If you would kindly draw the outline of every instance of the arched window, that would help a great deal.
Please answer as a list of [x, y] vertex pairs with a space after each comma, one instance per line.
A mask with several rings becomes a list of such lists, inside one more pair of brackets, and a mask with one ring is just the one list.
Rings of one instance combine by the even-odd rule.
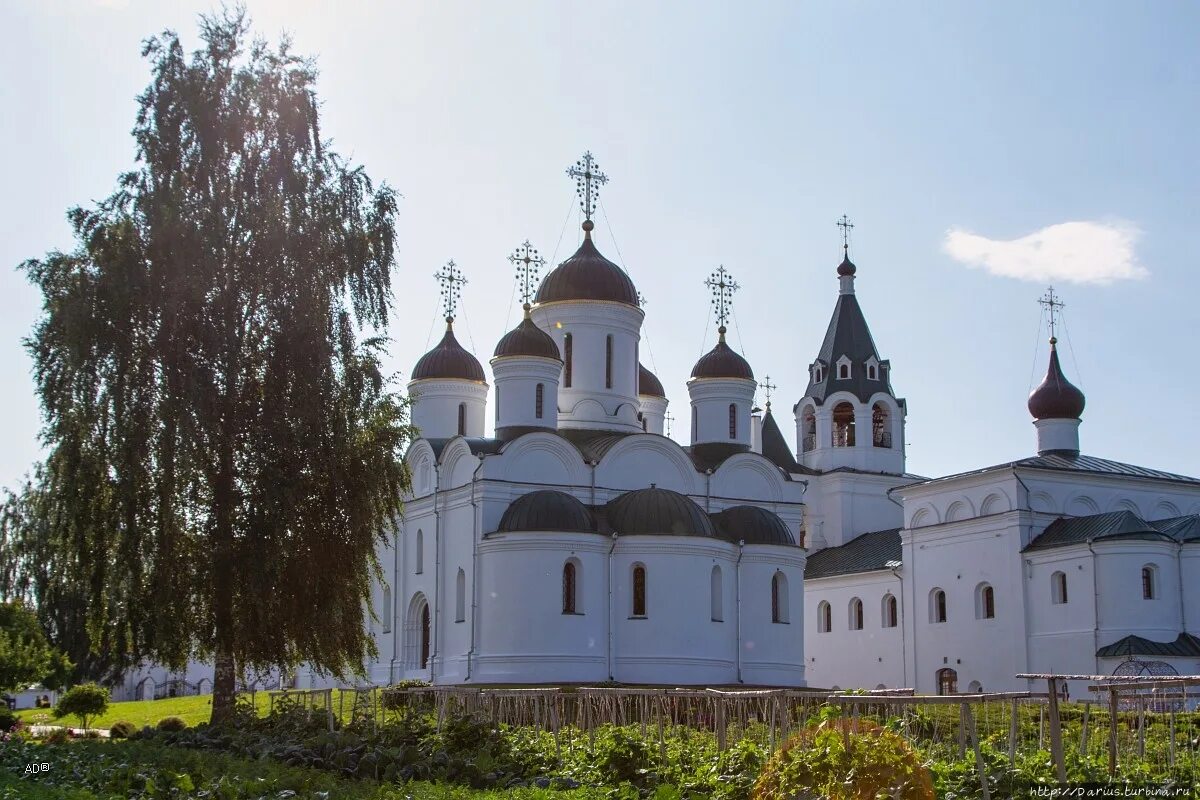
[[407, 669], [423, 669], [427, 667], [429, 660], [431, 632], [429, 606], [424, 594], [418, 592], [412, 596], [407, 609], [403, 631], [404, 662]]
[[951, 668], [942, 668], [937, 671], [936, 676], [938, 691], [938, 695], [948, 695], [957, 693], [957, 674], [955, 670]]
[[982, 583], [976, 587], [976, 595], [975, 599], [977, 619], [993, 619], [995, 616], [995, 608], [994, 589], [990, 584]]
[[849, 628], [852, 630], [862, 630], [864, 626], [863, 623], [863, 604], [860, 598], [855, 597], [851, 599], [849, 606]]
[[564, 371], [563, 384], [564, 388], [572, 388], [573, 359], [573, 338], [571, 332], [564, 334]]
[[423, 565], [424, 543], [423, 531], [418, 530], [416, 535], [415, 546], [414, 573], [419, 574], [423, 572]]
[[818, 632], [823, 633], [827, 633], [831, 631], [832, 614], [830, 604], [826, 601], [822, 601], [818, 604], [817, 613], [817, 622]]
[[947, 604], [945, 591], [935, 587], [930, 593], [929, 600], [929, 621], [932, 623], [943, 623], [947, 621]]
[[646, 590], [646, 569], [644, 565], [640, 564], [635, 564], [632, 571], [632, 617], [647, 617]]
[[875, 403], [872, 410], [872, 438], [874, 447], [888, 448], [892, 447], [892, 433], [890, 429], [890, 415], [887, 408], [881, 403]]
[[974, 680], [969, 683], [968, 688], [968, 693], [975, 694], [982, 693], [983, 689], [982, 684], [978, 680]]
[[816, 448], [816, 425], [815, 412], [812, 406], [805, 406], [802, 412], [802, 439], [801, 446], [803, 452], [808, 452]]
[[855, 414], [853, 406], [848, 402], [840, 402], [833, 408], [832, 446], [837, 447], [855, 447]]
[[889, 593], [883, 597], [882, 620], [882, 626], [885, 628], [893, 628], [898, 626], [898, 605], [897, 598], [893, 595]]
[[1155, 565], [1144, 565], [1141, 571], [1143, 599], [1151, 600], [1155, 599], [1157, 590], [1156, 583], [1156, 569]]
[[723, 587], [722, 572], [719, 565], [713, 565], [710, 576], [710, 615], [711, 621], [719, 622], [723, 622]]
[[850, 376], [850, 368], [848, 364], [839, 364], [839, 379], [848, 379]]
[[611, 334], [606, 336], [605, 376], [605, 388], [612, 389], [613, 365], [613, 337]]
[[772, 577], [771, 586], [771, 601], [772, 623], [788, 624], [789, 611], [788, 590], [787, 579], [783, 572], [777, 570]]
[[737, 438], [737, 411], [736, 404], [730, 404], [728, 409], [729, 421], [729, 438], [732, 440]]
[[1051, 577], [1051, 592], [1053, 604], [1066, 604], [1068, 601], [1067, 582], [1067, 578], [1065, 573], [1061, 571], [1055, 571]]
[[465, 571], [461, 568], [459, 568], [456, 575], [455, 598], [455, 622], [465, 622], [466, 593], [466, 582]]
[[390, 633], [392, 628], [392, 619], [393, 615], [392, 600], [392, 594], [390, 586], [384, 584], [382, 594], [382, 599], [380, 612], [381, 620], [381, 628], [383, 633]]
[[544, 384], [538, 383], [535, 388], [535, 417], [538, 419], [542, 419], [544, 410]]
[[877, 380], [877, 371], [876, 366], [872, 364], [868, 366], [867, 371], [868, 375], [868, 379], [873, 380]]
[[564, 564], [562, 575], [562, 614], [578, 614], [578, 569], [575, 560], [571, 559]]
[[698, 438], [698, 414], [697, 409], [693, 406], [692, 413], [692, 441], [696, 442]]
[[458, 407], [458, 435], [462, 436], [466, 436], [466, 407], [465, 403], [460, 403]]

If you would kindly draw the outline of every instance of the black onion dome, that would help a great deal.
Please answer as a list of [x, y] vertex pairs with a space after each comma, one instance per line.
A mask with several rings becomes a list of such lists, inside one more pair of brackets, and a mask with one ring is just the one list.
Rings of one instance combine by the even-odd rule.
[[540, 490], [523, 495], [511, 503], [503, 514], [498, 530], [505, 532], [540, 531], [573, 532], [595, 532], [593, 516], [579, 500], [564, 492], [555, 490]]
[[741, 541], [748, 545], [782, 545], [795, 546], [795, 540], [785, 522], [777, 515], [767, 510], [752, 505], [738, 505], [712, 515], [719, 536], [733, 543]]
[[614, 530], [623, 535], [638, 535], [643, 534], [715, 537], [716, 533], [709, 516], [692, 500], [678, 492], [652, 487], [626, 493], [610, 501], [606, 507], [607, 520]]
[[594, 245], [589, 234], [575, 253], [548, 274], [541, 283], [536, 296], [536, 303], [545, 303], [572, 300], [595, 300], [616, 302], [640, 308], [637, 290], [628, 275], [618, 266], [603, 256]]
[[458, 343], [453, 333], [452, 324], [448, 323], [446, 333], [437, 346], [421, 357], [412, 371], [411, 380], [434, 379], [459, 379], [481, 382], [485, 381], [484, 371], [478, 360]]
[[529, 356], [561, 360], [559, 349], [553, 338], [539, 328], [529, 317], [525, 316], [521, 323], [502, 337], [494, 350], [494, 357]]
[[1083, 392], [1068, 381], [1062, 372], [1055, 344], [1052, 339], [1050, 357], [1047, 375], [1041, 384], [1030, 394], [1027, 405], [1029, 411], [1036, 420], [1051, 419], [1079, 419], [1085, 407], [1085, 398]]
[[720, 337], [716, 346], [696, 362], [691, 374], [691, 378], [739, 378], [753, 380], [754, 376], [752, 369], [746, 360], [726, 344], [724, 336], [724, 327], [719, 329]]
[[643, 365], [639, 363], [638, 395], [641, 395], [665, 398], [665, 390], [660, 380], [649, 370]]
[[845, 252], [843, 260], [839, 265], [837, 269], [837, 274], [842, 277], [849, 276], [854, 276], [856, 272], [856, 266], [852, 263], [848, 257], [848, 252]]

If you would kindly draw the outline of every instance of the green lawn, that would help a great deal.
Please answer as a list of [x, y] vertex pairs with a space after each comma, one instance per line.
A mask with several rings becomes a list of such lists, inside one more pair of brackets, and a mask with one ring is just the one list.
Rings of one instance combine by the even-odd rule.
[[[170, 698], [154, 700], [111, 703], [108, 712], [90, 725], [96, 728], [109, 728], [115, 721], [129, 721], [139, 728], [146, 725], [156, 725], [158, 721], [166, 717], [177, 716], [185, 720], [189, 726], [208, 721], [211, 715], [211, 695]], [[56, 721], [47, 709], [27, 709], [17, 713], [28, 724], [63, 724], [71, 726], [79, 725], [75, 717], [66, 717]], [[265, 715], [269, 699], [264, 691], [256, 695], [256, 706], [261, 714]]]

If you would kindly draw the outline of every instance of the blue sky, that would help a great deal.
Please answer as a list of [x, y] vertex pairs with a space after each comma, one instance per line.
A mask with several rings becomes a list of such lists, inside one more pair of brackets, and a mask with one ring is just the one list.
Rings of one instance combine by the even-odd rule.
[[[1193, 475], [1200, 473], [1196, 367], [1200, 168], [1197, 153], [1200, 7], [1184, 3], [575, 3], [390, 3], [250, 0], [256, 28], [270, 38], [289, 30], [299, 51], [319, 58], [324, 131], [340, 151], [404, 194], [398, 221], [396, 310], [389, 365], [402, 377], [436, 337], [437, 293], [431, 274], [451, 257], [468, 273], [459, 337], [486, 363], [495, 342], [520, 316], [506, 255], [526, 237], [557, 262], [572, 253], [579, 236], [567, 166], [589, 148], [609, 175], [596, 235], [601, 250], [625, 267], [648, 300], [643, 357], [667, 387], [677, 438], [687, 434], [686, 380], [692, 364], [715, 340], [703, 279], [721, 263], [741, 282], [730, 340], [778, 387], [774, 407], [786, 432], [835, 301], [841, 213], [852, 216], [859, 297], [882, 355], [892, 360], [894, 389], [908, 400], [909, 470], [930, 476], [965, 470], [1032, 454], [1035, 441], [1024, 399], [1045, 369], [1046, 347], [1036, 300], [1051, 278], [1067, 303], [1064, 368], [1089, 397], [1080, 439], [1088, 453]], [[190, 50], [203, 3], [138, 0], [12, 0], [0, 7], [0, 152], [7, 154], [0, 205], [0, 484], [14, 484], [38, 456], [39, 417], [21, 341], [38, 313], [38, 298], [14, 267], [24, 259], [71, 245], [65, 210], [109, 194], [119, 172], [131, 166], [135, 97], [149, 78], [138, 42], [164, 27], [178, 29]]]

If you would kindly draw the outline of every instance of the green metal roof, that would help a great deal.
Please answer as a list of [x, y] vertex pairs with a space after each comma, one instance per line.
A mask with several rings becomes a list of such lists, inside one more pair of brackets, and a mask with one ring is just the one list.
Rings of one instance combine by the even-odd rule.
[[1095, 540], [1130, 539], [1172, 540], [1171, 538], [1132, 512], [1125, 510], [1100, 514], [1068, 518], [1060, 517], [1053, 522], [1024, 549], [1031, 551], [1072, 545]]
[[805, 580], [886, 569], [900, 562], [902, 552], [899, 528], [861, 534], [842, 546], [824, 548], [808, 556], [805, 572]]
[[1096, 651], [1097, 657], [1108, 658], [1139, 656], [1200, 657], [1200, 638], [1188, 633], [1181, 633], [1174, 642], [1157, 642], [1133, 635], [1127, 636]]

